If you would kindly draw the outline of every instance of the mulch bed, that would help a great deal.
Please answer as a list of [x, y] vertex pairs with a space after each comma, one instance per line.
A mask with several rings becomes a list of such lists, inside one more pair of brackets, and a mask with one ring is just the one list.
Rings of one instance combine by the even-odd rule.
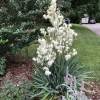
[[92, 99], [89, 100], [100, 100], [100, 86], [99, 82], [93, 81], [95, 82], [90, 82], [86, 85], [87, 93], [88, 97]]
[[[15, 57], [15, 56], [10, 59], [8, 56], [9, 59], [7, 63], [6, 75], [5, 73], [5, 75], [0, 77], [0, 86], [2, 86], [5, 81], [10, 81], [15, 84], [17, 85], [18, 84], [22, 83], [24, 81], [32, 80], [32, 68], [33, 70], [32, 66], [33, 68], [32, 60], [30, 59], [26, 59], [23, 57], [17, 56]], [[23, 60], [19, 62], [20, 59], [25, 59]], [[16, 59], [18, 60], [15, 60]]]

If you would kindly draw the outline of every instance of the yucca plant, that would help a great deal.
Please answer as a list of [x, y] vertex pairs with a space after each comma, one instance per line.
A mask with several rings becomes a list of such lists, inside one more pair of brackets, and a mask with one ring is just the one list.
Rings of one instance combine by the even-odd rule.
[[[53, 73], [49, 76], [47, 76], [45, 75], [43, 70], [41, 66], [38, 66], [36, 72], [35, 76], [33, 78], [34, 82], [33, 80], [34, 92], [33, 90], [34, 96], [33, 94], [32, 98], [36, 97], [40, 97], [41, 99], [39, 100], [58, 100], [59, 97], [64, 98], [62, 97], [67, 98], [63, 100], [74, 100], [72, 99], [73, 97], [69, 94], [71, 94], [75, 97], [76, 95], [76, 99], [74, 99], [75, 100], [77, 100], [80, 95], [81, 88], [82, 86], [82, 81], [87, 78], [88, 78], [86, 69], [78, 63], [78, 60], [74, 57], [71, 59], [67, 61], [63, 58], [65, 57], [61, 55], [59, 55], [52, 66], [51, 68], [50, 66], [50, 71]], [[65, 77], [68, 76], [67, 78]], [[71, 85], [72, 83], [72, 87]], [[78, 92], [79, 94], [77, 94]], [[62, 100], [64, 99], [60, 99]]]
[[76, 49], [72, 48], [73, 41], [77, 34], [75, 31], [70, 28], [71, 26], [70, 24], [66, 24], [64, 21], [64, 18], [57, 7], [56, 0], [52, 0], [51, 3], [51, 4], [47, 11], [47, 15], [45, 14], [42, 16], [46, 19], [50, 19], [48, 20], [50, 21], [52, 26], [51, 26], [46, 29], [43, 28], [41, 29], [40, 30], [44, 37], [38, 39], [39, 45], [39, 46], [37, 49], [37, 57], [33, 58], [33, 59], [38, 65], [38, 67], [36, 71], [36, 75], [35, 75], [33, 80], [35, 81], [33, 83], [34, 89], [32, 98], [39, 96], [40, 98], [40, 100], [81, 100], [79, 99], [80, 95], [81, 97], [83, 96], [84, 82], [84, 78], [87, 78], [86, 73], [84, 73], [84, 69], [78, 65], [76, 61], [74, 63], [73, 57], [78, 54], [77, 53]]

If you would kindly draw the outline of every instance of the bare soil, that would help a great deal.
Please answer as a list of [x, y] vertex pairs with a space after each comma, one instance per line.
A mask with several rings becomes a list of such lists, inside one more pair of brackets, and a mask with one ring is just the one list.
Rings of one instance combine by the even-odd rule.
[[99, 82], [93, 81], [94, 82], [89, 82], [86, 86], [87, 92], [86, 93], [90, 99], [91, 100], [100, 100], [100, 86]]

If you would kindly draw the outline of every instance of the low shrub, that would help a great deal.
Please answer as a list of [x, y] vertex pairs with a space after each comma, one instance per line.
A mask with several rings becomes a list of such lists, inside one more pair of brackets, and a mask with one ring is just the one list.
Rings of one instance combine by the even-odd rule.
[[30, 44], [29, 43], [37, 39], [40, 34], [38, 33], [40, 33], [36, 27], [37, 23], [40, 24], [40, 22], [44, 24], [42, 16], [41, 18], [42, 15], [46, 10], [49, 4], [49, 0], [42, 0], [44, 1], [38, 0], [39, 1], [35, 0], [17, 0], [6, 0], [8, 1], [3, 1], [3, 4], [0, 4], [0, 48], [2, 51], [0, 50], [0, 55], [3, 56], [4, 56], [6, 52], [17, 52], [17, 50], [26, 46]]
[[32, 86], [30, 82], [23, 82], [22, 84], [18, 85], [19, 84], [16, 85], [10, 82], [5, 82], [3, 88], [1, 88], [0, 93], [0, 100], [33, 100], [30, 98], [31, 92], [31, 86]]
[[0, 59], [0, 75], [4, 75], [5, 74], [6, 64], [6, 59], [2, 57]]
[[5, 27], [0, 29], [0, 36], [1, 40], [0, 45], [0, 49], [2, 49], [2, 51], [0, 51], [0, 55], [4, 56], [6, 53], [7, 52], [15, 52], [20, 49], [28, 45], [29, 45], [30, 42], [34, 40], [37, 40], [39, 33], [39, 31], [34, 29], [29, 31], [16, 28], [15, 29], [12, 25], [12, 27]]

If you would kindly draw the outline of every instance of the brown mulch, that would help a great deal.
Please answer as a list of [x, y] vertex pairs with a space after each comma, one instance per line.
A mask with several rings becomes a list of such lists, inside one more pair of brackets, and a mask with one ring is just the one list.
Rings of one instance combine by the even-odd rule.
[[0, 76], [0, 86], [1, 86], [5, 83], [3, 82], [10, 81], [15, 84], [18, 85], [16, 84], [20, 84], [24, 81], [32, 80], [32, 66], [33, 68], [32, 60], [30, 59], [26, 59], [26, 58], [19, 55], [14, 56], [12, 55], [8, 56], [7, 57], [7, 65], [6, 74], [4, 76]]
[[87, 95], [90, 99], [91, 97], [91, 100], [100, 100], [100, 86], [99, 82], [95, 81], [93, 82], [88, 82], [88, 84], [86, 86], [87, 91]]

